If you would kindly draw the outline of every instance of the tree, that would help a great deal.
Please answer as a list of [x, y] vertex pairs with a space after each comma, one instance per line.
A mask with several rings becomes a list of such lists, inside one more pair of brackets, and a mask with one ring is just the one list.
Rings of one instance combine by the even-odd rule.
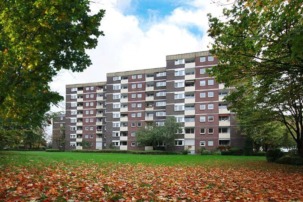
[[168, 148], [173, 146], [176, 138], [176, 134], [180, 129], [180, 124], [175, 121], [177, 120], [173, 117], [168, 117], [166, 118], [164, 126], [149, 125], [144, 128], [140, 130], [136, 133], [136, 139], [139, 144], [143, 146], [153, 146], [153, 148], [156, 148], [160, 146], [158, 145], [165, 145], [165, 149], [167, 150]]
[[303, 15], [302, 2], [299, 0], [290, 1], [282, 0], [277, 0], [273, 1], [267, 0], [258, 1], [248, 0], [240, 0], [235, 2], [231, 9], [224, 9], [224, 15], [225, 19], [219, 19], [209, 15], [209, 20], [210, 28], [208, 32], [214, 41], [211, 53], [219, 58], [218, 66], [212, 68], [212, 74], [218, 81], [226, 84], [226, 86], [234, 86], [235, 90], [227, 98], [233, 108], [241, 108], [242, 100], [246, 100], [250, 96], [250, 101], [263, 111], [270, 112], [272, 121], [279, 121], [283, 123], [296, 143], [299, 155], [303, 158], [303, 119], [302, 115], [303, 105], [303, 51], [301, 46], [303, 43]]
[[84, 52], [97, 46], [97, 38], [104, 33], [99, 30], [100, 23], [105, 11], [101, 10], [95, 14], [90, 14], [89, 4], [89, 0], [60, 0], [56, 1], [34, 0], [17, 0], [15, 1], [0, 1], [0, 124], [0, 129], [6, 130], [17, 129], [30, 129], [41, 126], [45, 113], [50, 110], [50, 105], [58, 103], [62, 98], [58, 93], [50, 90], [49, 84], [60, 69], [64, 69], [81, 72], [91, 64], [90, 57]]

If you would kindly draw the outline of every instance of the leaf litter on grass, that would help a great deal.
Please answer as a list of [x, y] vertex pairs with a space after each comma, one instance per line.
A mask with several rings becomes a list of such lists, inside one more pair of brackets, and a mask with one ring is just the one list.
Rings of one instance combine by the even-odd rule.
[[0, 180], [2, 184], [0, 188], [0, 201], [303, 201], [303, 172], [298, 168], [265, 163], [261, 165], [257, 163], [252, 163], [245, 166], [220, 165], [208, 166], [183, 166], [185, 165], [172, 166], [137, 164], [108, 164], [78, 163], [74, 165], [58, 162], [51, 165], [20, 166], [6, 167], [0, 171]]

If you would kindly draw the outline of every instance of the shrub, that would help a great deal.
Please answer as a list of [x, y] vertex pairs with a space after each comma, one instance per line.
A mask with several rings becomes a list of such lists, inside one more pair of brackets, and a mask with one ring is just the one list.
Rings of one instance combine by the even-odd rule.
[[55, 149], [47, 149], [44, 151], [49, 152], [63, 152], [63, 150]]
[[254, 156], [266, 156], [266, 152], [261, 152], [260, 150], [259, 152], [255, 152], [251, 155]]
[[202, 150], [201, 150], [200, 154], [203, 155], [211, 155], [213, 153], [211, 151], [204, 149]]
[[268, 150], [266, 154], [266, 158], [268, 162], [274, 162], [283, 156], [285, 154], [279, 149], [275, 149], [273, 150]]
[[280, 158], [276, 160], [276, 163], [282, 164], [297, 165], [303, 165], [303, 158], [302, 158], [298, 156], [295, 156], [285, 155]]
[[182, 153], [184, 155], [188, 155], [189, 154], [189, 150], [183, 150]]

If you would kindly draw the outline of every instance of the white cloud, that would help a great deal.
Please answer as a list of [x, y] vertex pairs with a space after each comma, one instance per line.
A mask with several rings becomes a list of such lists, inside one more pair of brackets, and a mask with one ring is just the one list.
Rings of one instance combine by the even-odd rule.
[[[101, 23], [101, 28], [104, 32], [105, 36], [99, 38], [99, 43], [96, 49], [88, 51], [94, 64], [81, 73], [74, 73], [66, 71], [61, 71], [51, 84], [52, 90], [58, 91], [61, 95], [65, 96], [65, 85], [70, 84], [101, 81], [105, 81], [106, 77], [106, 73], [120, 71], [158, 67], [165, 67], [165, 59], [166, 55], [206, 50], [210, 40], [207, 36], [208, 23], [207, 16], [207, 12], [218, 13], [220, 9], [209, 0], [200, 1], [196, 0], [189, 2], [191, 6], [184, 8], [180, 7], [175, 9], [171, 14], [160, 21], [157, 19], [150, 22], [147, 27], [142, 28], [139, 23], [140, 19], [135, 16], [123, 14], [123, 11], [132, 9], [132, 0], [95, 0], [92, 7], [92, 14], [101, 8], [106, 10], [106, 14]], [[198, 27], [203, 32], [203, 36], [196, 36], [189, 31], [189, 25]], [[61, 109], [52, 109], [56, 111]]]

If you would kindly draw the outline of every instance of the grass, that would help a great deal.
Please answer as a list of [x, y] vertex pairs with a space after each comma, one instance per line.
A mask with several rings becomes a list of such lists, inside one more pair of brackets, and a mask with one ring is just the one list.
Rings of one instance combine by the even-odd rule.
[[28, 165], [36, 163], [40, 163], [47, 164], [54, 162], [62, 162], [72, 164], [79, 162], [84, 163], [90, 163], [105, 164], [109, 163], [114, 164], [114, 163], [133, 164], [160, 165], [184, 165], [188, 166], [195, 165], [203, 165], [226, 164], [240, 164], [252, 162], [265, 162], [265, 157], [230, 156], [212, 155], [151, 155], [129, 154], [105, 153], [84, 153], [62, 152], [40, 152], [34, 151], [29, 152], [11, 151], [5, 152], [0, 152], [0, 165]]

